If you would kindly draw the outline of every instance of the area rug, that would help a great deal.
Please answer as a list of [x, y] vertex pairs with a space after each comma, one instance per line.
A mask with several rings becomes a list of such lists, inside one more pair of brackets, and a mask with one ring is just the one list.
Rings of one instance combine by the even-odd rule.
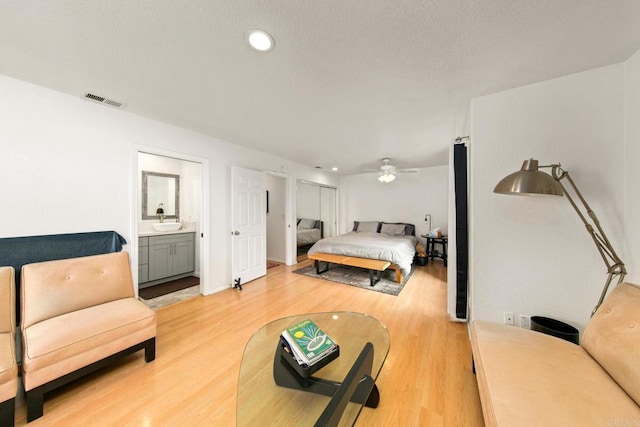
[[191, 287], [174, 292], [154, 298], [145, 300], [146, 299], [140, 299], [145, 305], [154, 310], [174, 304], [200, 295], [200, 289], [199, 285]]
[[332, 264], [329, 270], [319, 275], [316, 272], [315, 267], [312, 265], [293, 271], [296, 273], [311, 277], [322, 279], [365, 289], [379, 292], [396, 296], [399, 295], [413, 272], [413, 270], [405, 277], [403, 277], [403, 283], [399, 284], [395, 282], [395, 271], [391, 269], [382, 272], [382, 276], [380, 281], [372, 287], [370, 284], [369, 271], [367, 270], [354, 267], [337, 265]]
[[187, 277], [160, 284], [140, 289], [139, 290], [139, 294], [140, 298], [147, 300], [195, 286], [199, 285], [199, 278], [194, 276]]

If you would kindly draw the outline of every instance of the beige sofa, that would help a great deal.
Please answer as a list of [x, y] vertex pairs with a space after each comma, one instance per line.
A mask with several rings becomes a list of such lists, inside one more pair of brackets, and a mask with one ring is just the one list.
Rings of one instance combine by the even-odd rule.
[[104, 366], [116, 358], [145, 348], [145, 360], [150, 363], [155, 357], [156, 316], [154, 312], [135, 298], [128, 256], [125, 252], [30, 264], [22, 266], [21, 283], [21, 328], [23, 343], [22, 370], [27, 403], [27, 422], [42, 416], [44, 394], [48, 391]]
[[483, 321], [474, 321], [471, 326], [471, 342], [485, 424], [492, 426], [640, 426], [640, 304], [640, 287], [627, 283], [617, 285], [589, 322], [584, 332], [580, 346], [542, 333]]
[[0, 426], [14, 426], [15, 400], [18, 387], [18, 372], [15, 354], [15, 296], [14, 269], [11, 267], [0, 267]]

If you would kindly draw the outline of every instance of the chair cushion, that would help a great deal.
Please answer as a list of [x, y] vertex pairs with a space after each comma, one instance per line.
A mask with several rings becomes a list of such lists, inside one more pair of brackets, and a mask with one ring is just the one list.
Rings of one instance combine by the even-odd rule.
[[15, 286], [14, 271], [13, 267], [0, 267], [0, 303], [2, 306], [0, 309], [0, 333], [13, 333], [15, 330], [16, 319], [15, 321]]
[[106, 254], [28, 264], [22, 267], [21, 282], [22, 300], [21, 325], [22, 329], [41, 321], [91, 306], [96, 306], [106, 302], [134, 296], [128, 253], [124, 252]]
[[3, 402], [16, 396], [18, 387], [17, 376], [18, 372], [15, 358], [14, 339], [14, 333], [2, 333], [0, 336], [0, 402]]
[[156, 336], [156, 313], [134, 298], [125, 298], [67, 313], [34, 324], [23, 331], [23, 365], [25, 389], [28, 390], [67, 374], [148, 339]]
[[588, 324], [583, 335], [582, 346], [635, 401], [638, 405], [640, 402], [640, 288], [629, 283], [623, 283], [615, 287], [591, 319]]
[[479, 389], [486, 425], [523, 426], [592, 426], [607, 426], [614, 420], [640, 420], [640, 408], [636, 404], [582, 347], [555, 337], [520, 328], [482, 321], [473, 321], [471, 339]]

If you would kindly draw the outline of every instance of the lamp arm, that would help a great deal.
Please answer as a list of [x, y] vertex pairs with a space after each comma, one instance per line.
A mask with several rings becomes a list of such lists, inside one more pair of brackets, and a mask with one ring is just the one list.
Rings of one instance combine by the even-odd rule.
[[[597, 217], [584, 198], [571, 177], [567, 171], [563, 170], [559, 164], [547, 166], [552, 168], [552, 176], [562, 187], [565, 195], [582, 221], [595, 244], [607, 268], [607, 278], [602, 292], [597, 304], [591, 313], [592, 317], [602, 303], [606, 295], [611, 283], [617, 275], [618, 279], [617, 284], [621, 283], [626, 275], [626, 270], [625, 265], [616, 252], [603, 230]], [[565, 178], [584, 209], [585, 209], [587, 216], [585, 216], [573, 198], [562, 183]], [[592, 225], [587, 218], [587, 217], [592, 221]]]

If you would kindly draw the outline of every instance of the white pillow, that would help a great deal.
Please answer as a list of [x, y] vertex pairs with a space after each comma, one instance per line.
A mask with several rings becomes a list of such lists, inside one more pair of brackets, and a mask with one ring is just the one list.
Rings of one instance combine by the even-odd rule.
[[298, 229], [310, 229], [314, 228], [316, 221], [312, 219], [303, 219], [305, 218], [301, 219], [298, 225]]
[[379, 222], [375, 221], [368, 221], [366, 222], [359, 222], [356, 232], [377, 232], [378, 228]]
[[404, 236], [405, 234], [405, 224], [393, 224], [383, 223], [381, 229], [380, 233], [390, 236]]

